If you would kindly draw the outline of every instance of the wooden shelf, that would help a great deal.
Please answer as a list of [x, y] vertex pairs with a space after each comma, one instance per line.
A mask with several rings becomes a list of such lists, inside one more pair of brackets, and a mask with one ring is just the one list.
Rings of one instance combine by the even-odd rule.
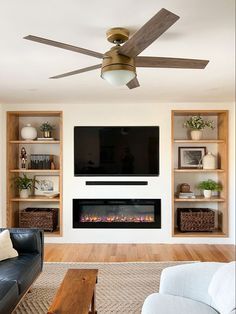
[[48, 173], [52, 174], [54, 173], [58, 174], [60, 173], [60, 169], [50, 170], [52, 169], [13, 169], [9, 171], [12, 173]]
[[60, 144], [60, 140], [53, 140], [47, 141], [46, 139], [45, 141], [37, 140], [39, 141], [35, 140], [30, 141], [24, 140], [10, 140], [9, 143], [12, 144]]
[[174, 198], [174, 202], [224, 202], [225, 200], [226, 199], [218, 197], [204, 198], [204, 196], [197, 196], [196, 198], [186, 199]]
[[174, 172], [179, 173], [186, 173], [193, 172], [191, 173], [197, 172], [201, 173], [214, 172], [221, 172], [221, 173], [225, 171], [224, 169], [180, 169], [176, 168], [175, 167]]
[[180, 231], [176, 228], [174, 231], [173, 237], [227, 237], [227, 235], [219, 229], [211, 232], [182, 232]]
[[58, 197], [51, 198], [43, 196], [38, 196], [39, 195], [35, 196], [31, 196], [28, 198], [21, 198], [19, 197], [11, 198], [10, 201], [15, 202], [60, 202], [60, 198]]
[[45, 231], [44, 234], [45, 237], [60, 237], [61, 236], [61, 232], [58, 230], [54, 230], [56, 231], [48, 232], [50, 231]]
[[[58, 229], [52, 232], [46, 232], [45, 235], [52, 237], [58, 237], [62, 236], [63, 212], [63, 111], [8, 111], [7, 114], [6, 129], [7, 157], [6, 174], [7, 198], [6, 219], [8, 228], [15, 228], [19, 227], [19, 212], [24, 208], [33, 204], [35, 208], [46, 207], [58, 207]], [[24, 199], [18, 196], [19, 191], [12, 181], [12, 177], [22, 175], [23, 173], [27, 175], [31, 178], [36, 175], [49, 176], [58, 176], [59, 182], [58, 190], [61, 193], [56, 197], [52, 199], [49, 195], [45, 196], [34, 195]], [[30, 161], [30, 155], [35, 154], [49, 154], [54, 156], [54, 162], [57, 168], [55, 169], [19, 169], [20, 153], [20, 146], [25, 146], [28, 154], [28, 158]], [[40, 138], [40, 140], [23, 140], [19, 135], [22, 127], [30, 123], [38, 127], [40, 125], [47, 120], [50, 124], [55, 126], [53, 136], [56, 140], [51, 140], [44, 138]]]
[[[172, 110], [172, 116], [171, 120], [172, 126], [171, 139], [172, 149], [171, 153], [172, 159], [172, 237], [194, 237], [198, 238], [203, 237], [228, 237], [228, 150], [228, 110]], [[216, 213], [217, 228], [219, 229], [212, 232], [181, 232], [176, 228], [177, 222], [177, 218], [176, 211], [178, 207], [186, 207], [199, 208], [205, 206], [213, 207]], [[206, 146], [207, 151], [212, 153], [216, 156], [219, 169], [185, 168], [178, 168], [179, 158], [179, 146], [188, 147], [195, 147]], [[205, 198], [202, 196], [197, 196], [196, 198], [184, 199], [180, 199], [176, 193], [180, 185], [184, 182], [190, 185], [191, 189], [195, 189], [198, 183], [207, 179], [212, 179], [215, 181], [220, 182], [223, 188], [220, 197]], [[187, 118], [198, 114], [207, 120], [213, 120], [215, 125], [215, 130], [206, 130], [204, 136], [207, 138], [199, 140], [195, 140], [187, 139], [188, 131], [183, 129], [183, 125]]]
[[214, 143], [218, 144], [219, 143], [225, 143], [225, 141], [223, 140], [211, 139], [195, 140], [190, 140], [176, 139], [175, 141], [174, 139], [174, 143], [189, 143], [187, 144], [196, 143], [194, 144], [199, 143], [199, 144], [204, 143], [210, 143], [208, 144]]

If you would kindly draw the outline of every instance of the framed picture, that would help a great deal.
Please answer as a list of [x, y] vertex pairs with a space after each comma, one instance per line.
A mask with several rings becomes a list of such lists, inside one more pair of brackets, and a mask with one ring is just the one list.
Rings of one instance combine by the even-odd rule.
[[38, 182], [35, 183], [35, 188], [36, 186], [34, 193], [36, 195], [45, 195], [43, 196], [58, 195], [59, 193], [59, 176], [46, 176], [38, 175], [34, 177]]
[[202, 159], [203, 157], [206, 153], [206, 147], [179, 147], [178, 150], [178, 168], [190, 168], [188, 169], [201, 168], [202, 166]]

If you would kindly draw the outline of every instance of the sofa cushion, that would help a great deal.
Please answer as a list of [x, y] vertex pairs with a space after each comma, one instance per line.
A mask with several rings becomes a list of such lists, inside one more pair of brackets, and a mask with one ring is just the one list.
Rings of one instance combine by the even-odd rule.
[[9, 230], [5, 230], [0, 233], [0, 261], [18, 256], [18, 252], [13, 248], [13, 245], [10, 236]]
[[143, 305], [142, 310], [142, 314], [191, 314], [219, 314], [213, 308], [201, 302], [182, 297], [171, 295], [157, 293], [153, 293], [147, 297]]
[[1, 280], [0, 278], [0, 313], [11, 313], [17, 303], [18, 299], [18, 287], [16, 282], [14, 281], [9, 281]]
[[228, 314], [236, 308], [235, 294], [236, 295], [235, 283], [236, 273], [235, 275], [236, 262], [231, 262], [224, 265], [217, 270], [213, 276], [207, 292], [211, 295], [213, 303], [211, 304], [222, 314]]
[[41, 258], [40, 254], [22, 254], [16, 258], [10, 259], [4, 261], [0, 261], [0, 280], [4, 280], [13, 281], [17, 282], [19, 293], [20, 294], [24, 293], [29, 287], [33, 282], [37, 276], [41, 271]]

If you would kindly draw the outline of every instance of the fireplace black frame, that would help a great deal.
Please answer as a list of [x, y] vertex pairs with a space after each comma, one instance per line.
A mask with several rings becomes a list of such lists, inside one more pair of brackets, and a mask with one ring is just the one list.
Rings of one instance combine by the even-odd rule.
[[[98, 228], [123, 228], [128, 229], [126, 228], [145, 229], [154, 229], [152, 228], [161, 229], [161, 199], [73, 199], [73, 213], [72, 222], [73, 228], [93, 228], [91, 229]], [[80, 221], [80, 214], [79, 207], [82, 205], [154, 205], [154, 222], [150, 222], [146, 223], [144, 222], [140, 223], [130, 222], [83, 222]]]

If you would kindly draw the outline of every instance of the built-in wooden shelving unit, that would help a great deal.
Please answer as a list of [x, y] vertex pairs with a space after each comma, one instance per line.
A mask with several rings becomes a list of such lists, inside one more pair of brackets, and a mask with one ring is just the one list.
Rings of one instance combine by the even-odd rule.
[[[176, 237], [228, 237], [228, 111], [224, 110], [173, 110], [172, 113], [172, 235]], [[210, 208], [214, 210], [216, 214], [216, 226], [214, 232], [179, 232], [177, 225], [177, 208]], [[207, 151], [212, 152], [217, 158], [218, 168], [212, 170], [200, 169], [183, 169], [178, 167], [178, 147], [201, 147], [205, 146]], [[215, 130], [204, 130], [203, 139], [199, 140], [191, 140], [186, 128], [183, 128], [183, 123], [192, 115], [201, 115], [206, 119], [213, 120], [215, 124]], [[200, 180], [212, 179], [221, 183], [223, 188], [219, 195], [215, 195], [208, 199], [200, 195], [200, 191], [195, 189]], [[176, 194], [178, 187], [181, 183], [186, 183], [190, 184], [192, 190], [195, 192], [196, 198], [180, 199]]]
[[[28, 207], [58, 207], [58, 229], [52, 232], [45, 232], [46, 236], [62, 236], [62, 177], [63, 173], [62, 162], [63, 153], [62, 146], [63, 136], [62, 129], [63, 117], [61, 111], [9, 111], [7, 114], [7, 227], [19, 227], [19, 215], [20, 211]], [[25, 199], [19, 197], [19, 191], [14, 186], [12, 179], [17, 176], [21, 176], [23, 173], [32, 178], [37, 175], [50, 176], [59, 176], [59, 196], [53, 198], [45, 196], [32, 195]], [[25, 170], [20, 168], [20, 151], [22, 147], [25, 147], [28, 154], [28, 159], [30, 159], [30, 154], [51, 154], [55, 156], [56, 160], [55, 165], [56, 165], [55, 169], [31, 169], [27, 166]], [[48, 121], [56, 127], [53, 133], [54, 140], [22, 140], [20, 133], [22, 127], [29, 123], [36, 127], [38, 130], [41, 123]], [[40, 132], [37, 136], [41, 137]]]

